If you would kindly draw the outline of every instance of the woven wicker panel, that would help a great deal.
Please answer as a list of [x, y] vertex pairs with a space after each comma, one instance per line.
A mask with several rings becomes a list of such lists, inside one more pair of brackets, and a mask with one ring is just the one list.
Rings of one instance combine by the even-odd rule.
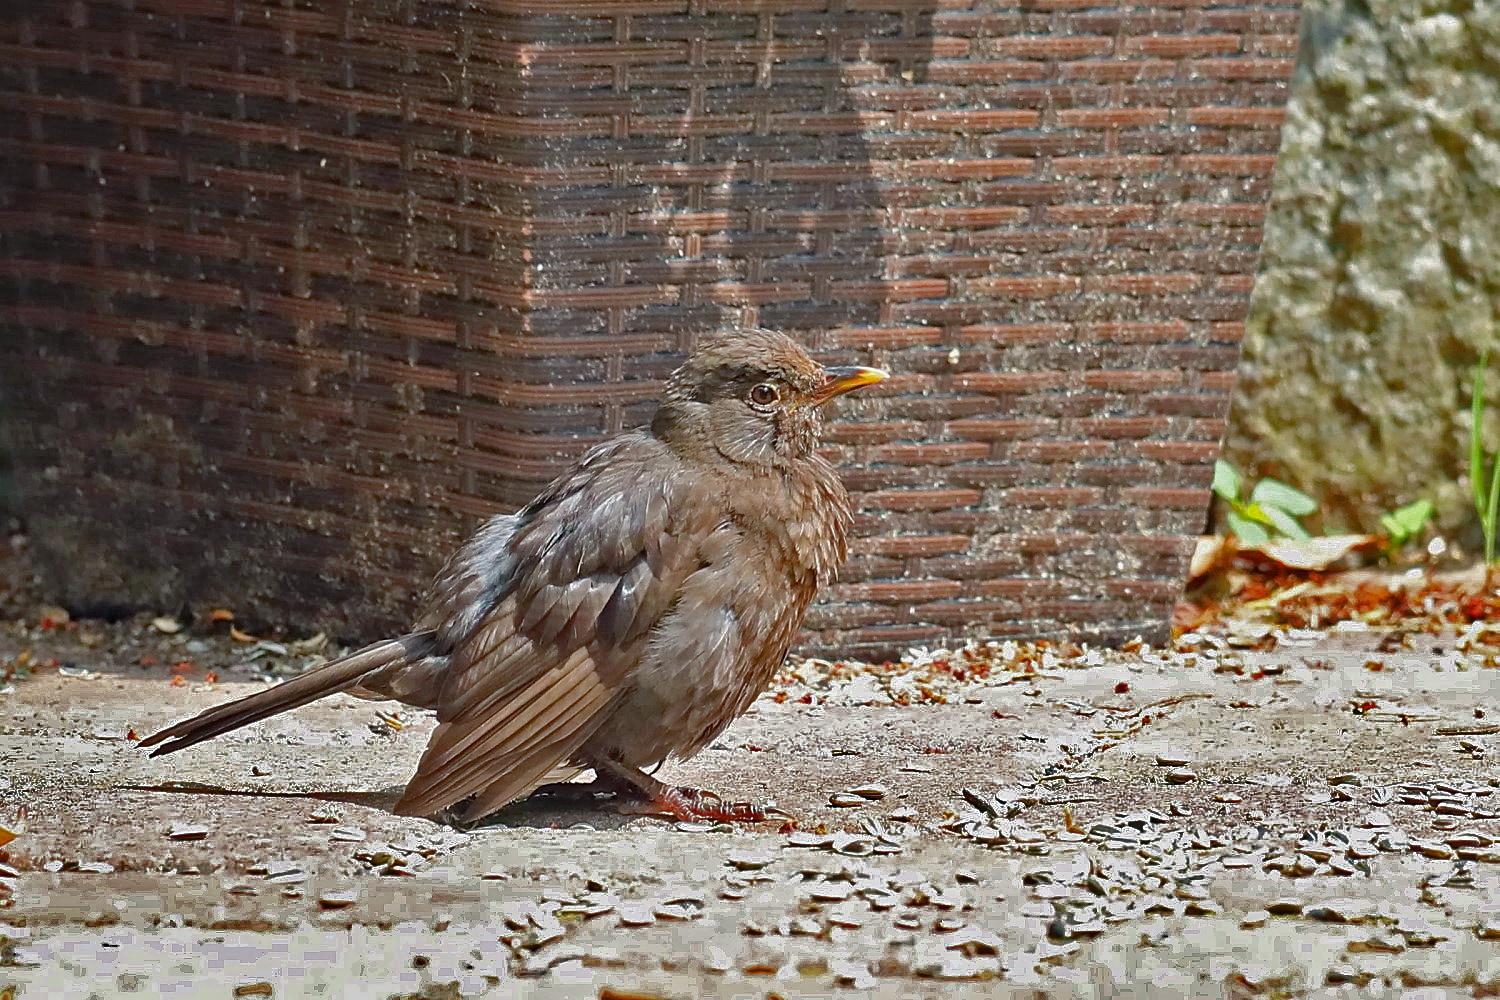
[[372, 0], [297, 6], [247, 0], [84, 1], [10, 4], [0, 18], [0, 296], [9, 430], [32, 530], [57, 597], [82, 608], [232, 605], [246, 620], [362, 636], [400, 624], [442, 556], [479, 515], [517, 506], [590, 442], [646, 419], [661, 379], [702, 332], [741, 321], [789, 330], [828, 360], [879, 364], [896, 374], [882, 390], [843, 401], [827, 439], [859, 506], [858, 537], [844, 579], [810, 615], [807, 648], [866, 655], [962, 635], [1161, 636], [1202, 511], [1232, 379], [1296, 38], [1293, 3], [886, 0], [609, 0], [459, 3]]

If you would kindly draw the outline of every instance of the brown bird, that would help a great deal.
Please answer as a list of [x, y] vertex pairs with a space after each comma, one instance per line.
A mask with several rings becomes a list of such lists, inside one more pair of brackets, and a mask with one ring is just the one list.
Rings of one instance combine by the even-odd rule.
[[517, 514], [492, 517], [441, 570], [410, 633], [370, 645], [277, 686], [204, 712], [140, 741], [164, 755], [340, 691], [436, 710], [438, 724], [395, 812], [473, 822], [550, 781], [593, 768], [596, 781], [575, 788], [613, 791], [638, 808], [684, 818], [763, 819], [766, 811], [746, 803], [726, 804], [714, 793], [666, 785], [642, 769], [696, 754], [750, 706], [784, 658], [813, 596], [843, 562], [851, 519], [849, 498], [830, 464], [815, 453], [822, 405], [838, 395], [888, 377], [876, 368], [819, 366], [786, 335], [752, 328], [708, 340], [670, 377], [652, 423], [596, 445]]

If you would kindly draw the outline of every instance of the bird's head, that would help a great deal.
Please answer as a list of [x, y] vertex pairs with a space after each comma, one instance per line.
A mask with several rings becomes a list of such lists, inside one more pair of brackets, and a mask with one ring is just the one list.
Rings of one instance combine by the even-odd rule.
[[706, 339], [670, 378], [652, 430], [670, 444], [692, 447], [711, 447], [733, 462], [773, 467], [810, 454], [817, 442], [822, 404], [848, 391], [883, 380], [888, 374], [873, 368], [820, 366], [790, 336], [753, 327]]

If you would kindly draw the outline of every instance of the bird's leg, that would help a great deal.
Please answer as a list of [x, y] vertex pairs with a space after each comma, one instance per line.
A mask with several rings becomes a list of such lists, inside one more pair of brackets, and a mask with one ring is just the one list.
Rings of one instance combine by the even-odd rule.
[[729, 803], [713, 792], [688, 787], [668, 785], [637, 768], [612, 760], [592, 760], [599, 781], [608, 783], [622, 794], [621, 811], [670, 816], [679, 820], [710, 820], [740, 822], [760, 822], [769, 819], [789, 819], [790, 815], [774, 807], [765, 807], [747, 802]]

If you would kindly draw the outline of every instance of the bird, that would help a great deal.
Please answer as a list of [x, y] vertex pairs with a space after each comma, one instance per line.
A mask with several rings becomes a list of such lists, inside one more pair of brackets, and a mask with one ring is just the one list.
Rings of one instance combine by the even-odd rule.
[[[707, 746], [767, 688], [801, 626], [807, 606], [844, 562], [852, 520], [851, 501], [832, 464], [817, 453], [824, 403], [889, 376], [879, 368], [820, 365], [785, 332], [744, 327], [706, 336], [667, 380], [651, 422], [595, 444], [517, 513], [492, 516], [450, 556], [428, 591], [410, 632], [365, 646], [266, 690], [212, 708], [139, 741], [159, 757], [339, 692], [435, 710], [437, 726], [393, 811], [469, 826], [538, 789], [608, 793], [623, 810], [671, 817], [756, 822], [780, 811], [656, 779], [653, 771], [668, 760], [686, 760]], [[592, 769], [593, 782], [559, 782]]]

